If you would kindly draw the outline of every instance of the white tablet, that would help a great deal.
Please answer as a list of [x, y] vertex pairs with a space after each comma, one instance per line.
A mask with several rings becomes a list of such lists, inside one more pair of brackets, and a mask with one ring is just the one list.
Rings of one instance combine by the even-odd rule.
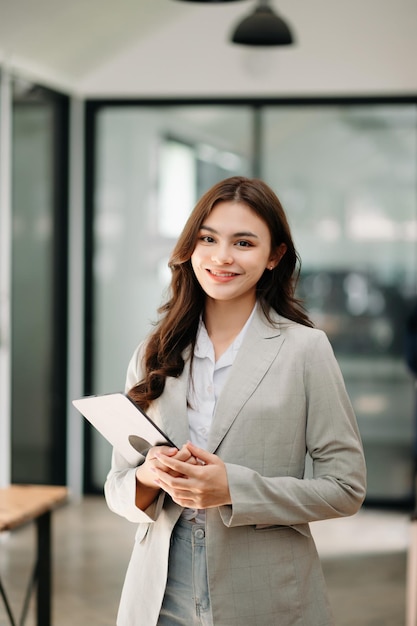
[[145, 455], [150, 448], [156, 445], [168, 445], [172, 447], [177, 447], [154, 422], [125, 394], [121, 392], [102, 395], [87, 396], [71, 402], [89, 422], [124, 456], [127, 461], [133, 465], [137, 464], [141, 455]]

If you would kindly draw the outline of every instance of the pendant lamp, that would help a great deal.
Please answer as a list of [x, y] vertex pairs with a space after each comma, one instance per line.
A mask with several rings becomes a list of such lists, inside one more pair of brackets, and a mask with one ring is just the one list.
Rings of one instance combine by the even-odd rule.
[[235, 29], [230, 40], [234, 43], [252, 46], [275, 46], [288, 45], [293, 43], [293, 37], [289, 27], [269, 6], [269, 0], [260, 0], [253, 13], [249, 15], [240, 22]]

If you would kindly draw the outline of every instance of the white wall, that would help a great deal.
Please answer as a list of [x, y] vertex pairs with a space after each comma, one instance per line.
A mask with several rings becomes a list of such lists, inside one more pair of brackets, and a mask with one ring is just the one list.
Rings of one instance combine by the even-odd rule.
[[110, 0], [32, 0], [22, 13], [22, 3], [0, 0], [0, 65], [6, 64], [21, 76], [50, 87], [86, 97], [204, 96], [277, 96], [404, 94], [417, 92], [417, 73], [414, 65], [417, 54], [417, 1], [411, 0], [271, 0], [271, 5], [293, 28], [297, 43], [286, 48], [256, 49], [229, 43], [230, 34], [238, 22], [254, 10], [257, 0], [203, 5], [175, 0], [125, 0], [117, 4]]
[[194, 5], [197, 9], [171, 24], [150, 32], [148, 37], [128, 47], [94, 71], [87, 74], [78, 82], [77, 89], [89, 96], [121, 96], [202, 95], [206, 96], [227, 95], [317, 95], [417, 93], [417, 74], [415, 64], [417, 56], [417, 2], [413, 0], [352, 0], [281, 0], [273, 3], [274, 8], [292, 25], [297, 41], [295, 46], [269, 49], [256, 49], [229, 43], [228, 38], [235, 24], [253, 9], [254, 3], [242, 2], [214, 5]]

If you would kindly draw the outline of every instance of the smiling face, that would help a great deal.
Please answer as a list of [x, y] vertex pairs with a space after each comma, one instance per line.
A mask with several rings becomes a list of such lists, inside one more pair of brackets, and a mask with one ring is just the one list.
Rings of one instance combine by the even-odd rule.
[[195, 248], [191, 257], [191, 264], [198, 282], [208, 297], [220, 301], [231, 301], [253, 307], [256, 300], [256, 286], [264, 271], [274, 269], [285, 252], [285, 245], [281, 244], [276, 250], [271, 250], [271, 237], [267, 224], [247, 205], [240, 202], [222, 201], [215, 206], [203, 223], [199, 231]]

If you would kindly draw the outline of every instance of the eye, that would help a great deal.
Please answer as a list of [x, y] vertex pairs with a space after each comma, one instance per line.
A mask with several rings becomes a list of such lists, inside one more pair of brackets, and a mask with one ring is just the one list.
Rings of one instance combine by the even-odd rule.
[[250, 242], [245, 240], [240, 240], [235, 243], [235, 245], [238, 247], [251, 247], [254, 245]]
[[198, 239], [204, 243], [212, 243], [214, 242], [214, 238], [209, 235], [203, 235], [198, 238]]

